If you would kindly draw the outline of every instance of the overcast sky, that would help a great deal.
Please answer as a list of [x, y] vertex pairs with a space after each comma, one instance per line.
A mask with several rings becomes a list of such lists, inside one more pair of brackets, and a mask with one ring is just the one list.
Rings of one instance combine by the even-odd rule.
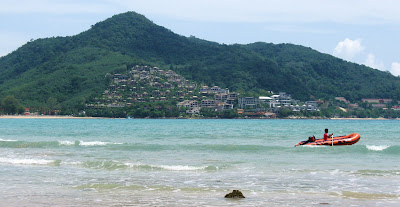
[[94, 23], [107, 19], [113, 15], [129, 11], [134, 11], [144, 15], [155, 23], [171, 30], [176, 33], [187, 36], [193, 35], [199, 38], [226, 44], [240, 43], [245, 44], [259, 41], [277, 43], [290, 43], [307, 46], [324, 53], [330, 54], [347, 60], [390, 72], [395, 75], [400, 75], [400, 1], [392, 0], [283, 0], [276, 1], [264, 0], [161, 0], [33, 0], [0, 0], [0, 56], [6, 55], [24, 44], [31, 39], [59, 36], [66, 36], [75, 35], [90, 28]]

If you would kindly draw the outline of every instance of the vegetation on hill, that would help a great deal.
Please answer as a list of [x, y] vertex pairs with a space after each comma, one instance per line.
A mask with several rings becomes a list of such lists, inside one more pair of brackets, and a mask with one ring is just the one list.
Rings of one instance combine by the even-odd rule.
[[148, 65], [169, 68], [195, 82], [221, 86], [248, 95], [260, 95], [269, 90], [278, 91], [286, 91], [299, 100], [318, 99], [329, 99], [336, 96], [345, 96], [349, 101], [374, 97], [400, 99], [400, 79], [387, 72], [379, 71], [365, 66], [347, 62], [305, 47], [289, 44], [279, 44], [257, 43], [246, 45], [225, 45], [190, 37], [180, 36], [165, 28], [155, 24], [141, 15], [134, 12], [127, 12], [112, 17], [94, 25], [88, 30], [74, 36], [38, 39], [27, 43], [7, 56], [0, 58], [0, 98], [13, 95], [23, 106], [43, 110], [51, 108], [59, 108], [63, 114], [71, 114], [83, 109], [88, 101], [100, 95], [108, 86], [108, 81], [105, 75], [127, 71], [134, 65]]

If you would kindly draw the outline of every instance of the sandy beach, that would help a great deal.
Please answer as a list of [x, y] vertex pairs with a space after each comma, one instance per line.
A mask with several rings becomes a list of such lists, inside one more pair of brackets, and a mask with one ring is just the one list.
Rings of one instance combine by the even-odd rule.
[[389, 118], [331, 118], [329, 119], [336, 120], [400, 120], [399, 118], [387, 119]]
[[1, 114], [0, 119], [108, 119], [104, 117], [80, 117], [66, 116], [48, 115], [2, 115]]
[[[49, 115], [0, 115], [0, 119], [114, 119], [116, 118], [100, 117], [79, 117], [69, 116]], [[379, 118], [329, 118], [332, 120], [400, 120], [399, 118], [395, 119]], [[284, 118], [287, 119], [300, 119], [298, 118]], [[191, 119], [197, 119], [195, 118], [188, 118]], [[314, 119], [316, 118], [311, 118]]]

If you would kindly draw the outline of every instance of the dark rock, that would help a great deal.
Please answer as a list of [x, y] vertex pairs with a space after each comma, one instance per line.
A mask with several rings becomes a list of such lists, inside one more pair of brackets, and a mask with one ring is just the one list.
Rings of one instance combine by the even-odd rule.
[[225, 198], [245, 198], [245, 196], [238, 190], [233, 190], [232, 192], [225, 195]]

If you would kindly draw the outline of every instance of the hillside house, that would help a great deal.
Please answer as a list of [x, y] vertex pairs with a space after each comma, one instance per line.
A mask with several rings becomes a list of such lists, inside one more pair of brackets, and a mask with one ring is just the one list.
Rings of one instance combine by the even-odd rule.
[[304, 109], [308, 111], [318, 111], [318, 105], [317, 101], [306, 101], [304, 106], [306, 107]]
[[386, 106], [386, 104], [372, 104], [372, 107], [375, 108], [385, 108]]
[[202, 86], [200, 89], [200, 93], [222, 93], [229, 94], [229, 89], [222, 89], [219, 87], [218, 86], [214, 86], [210, 88], [207, 86]]
[[219, 94], [215, 94], [214, 97], [215, 101], [218, 102], [225, 102], [228, 98], [228, 94], [223, 94], [217, 93]]
[[201, 103], [201, 107], [214, 108], [216, 106], [215, 101], [216, 100], [204, 99], [206, 100], [202, 100]]
[[243, 97], [238, 99], [239, 108], [244, 109], [255, 109], [260, 108], [260, 103], [258, 98], [254, 97]]
[[198, 102], [199, 101], [185, 100], [177, 104], [178, 109], [179, 108], [184, 107], [192, 109], [196, 107], [199, 107]]
[[360, 101], [364, 102], [373, 103], [385, 104], [389, 103], [393, 101], [393, 99], [381, 99], [369, 98], [365, 98]]
[[351, 103], [343, 97], [335, 97], [335, 100], [341, 101], [347, 103]]

